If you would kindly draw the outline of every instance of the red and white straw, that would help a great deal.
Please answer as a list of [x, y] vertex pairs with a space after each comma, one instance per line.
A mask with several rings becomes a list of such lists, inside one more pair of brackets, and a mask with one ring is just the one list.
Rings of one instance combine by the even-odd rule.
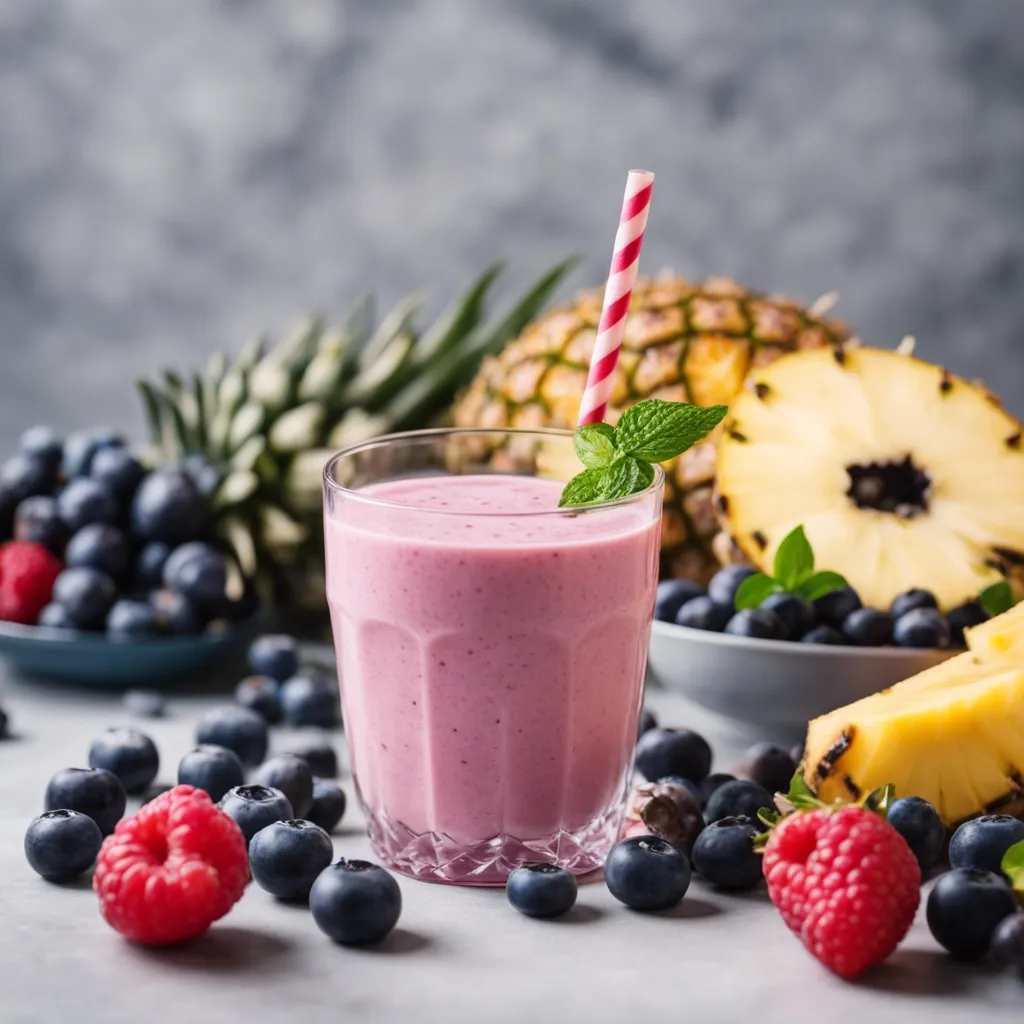
[[631, 170], [628, 176], [601, 316], [578, 421], [579, 425], [601, 422], [605, 418], [608, 402], [614, 386], [614, 376], [618, 361], [633, 287], [637, 278], [639, 258], [650, 207], [654, 175], [645, 170]]

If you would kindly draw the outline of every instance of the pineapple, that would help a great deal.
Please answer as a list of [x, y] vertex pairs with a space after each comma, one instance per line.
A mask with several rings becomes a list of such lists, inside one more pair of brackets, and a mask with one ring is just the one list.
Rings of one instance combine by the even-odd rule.
[[218, 533], [235, 555], [243, 574], [254, 576], [265, 598], [317, 610], [324, 604], [321, 479], [324, 462], [334, 450], [380, 434], [426, 426], [442, 415], [459, 389], [465, 387], [485, 354], [495, 352], [538, 314], [573, 261], [567, 261], [549, 270], [500, 318], [485, 321], [485, 307], [500, 267], [491, 267], [428, 329], [420, 333], [414, 322], [422, 297], [407, 297], [374, 327], [371, 300], [361, 300], [341, 328], [329, 328], [318, 318], [306, 318], [276, 346], [268, 348], [263, 341], [247, 346], [233, 362], [215, 354], [205, 372], [185, 378], [167, 371], [160, 382], [138, 382], [154, 446], [153, 461], [175, 461], [195, 455], [205, 457], [221, 470], [221, 481], [210, 498]]
[[897, 594], [917, 586], [932, 591], [944, 609], [960, 604], [1024, 563], [1024, 454], [1021, 425], [984, 388], [903, 353], [848, 345], [836, 350], [803, 352], [785, 356], [752, 376], [750, 389], [735, 402], [726, 421], [718, 455], [716, 508], [728, 533], [748, 559], [769, 572], [777, 546], [794, 527], [802, 524], [821, 568], [842, 573], [868, 606], [886, 609]]
[[1017, 605], [1005, 613], [965, 631], [968, 648], [978, 656], [989, 661], [1001, 661], [1006, 660], [1024, 666], [1024, 603]]
[[[652, 279], [638, 279], [633, 292], [608, 420], [614, 422], [625, 407], [647, 397], [690, 401], [700, 405], [727, 404], [737, 395], [749, 373], [791, 350], [837, 345], [850, 336], [844, 325], [823, 316], [833, 298], [829, 296], [807, 309], [791, 299], [761, 295], [724, 278], [712, 278], [696, 285], [666, 272]], [[460, 427], [575, 427], [602, 304], [603, 290], [588, 290], [533, 324], [497, 357], [486, 359], [480, 373], [455, 408], [453, 417]], [[686, 576], [705, 583], [718, 566], [710, 545], [718, 530], [711, 500], [715, 466], [715, 435], [667, 465], [665, 512], [663, 520], [663, 570], [667, 576]], [[553, 473], [564, 478], [580, 470], [577, 464]]]

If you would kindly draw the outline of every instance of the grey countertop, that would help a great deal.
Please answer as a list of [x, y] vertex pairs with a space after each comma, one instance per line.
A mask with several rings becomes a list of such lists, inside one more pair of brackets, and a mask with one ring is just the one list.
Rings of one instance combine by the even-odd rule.
[[[117, 698], [7, 678], [0, 691], [16, 736], [0, 744], [0, 1016], [4, 1024], [138, 1024], [143, 1021], [192, 1024], [198, 1021], [409, 1022], [593, 1022], [660, 1019], [702, 1022], [812, 1021], [816, 1024], [1021, 1021], [1024, 984], [989, 968], [956, 966], [935, 946], [920, 914], [911, 934], [891, 961], [854, 985], [842, 982], [820, 967], [786, 930], [763, 894], [725, 898], [696, 881], [678, 909], [661, 915], [639, 915], [616, 904], [600, 881], [582, 886], [577, 906], [565, 921], [531, 921], [510, 910], [501, 891], [454, 888], [401, 880], [405, 908], [398, 928], [378, 949], [354, 950], [334, 946], [316, 929], [306, 910], [280, 905], [253, 886], [234, 910], [204, 937], [179, 949], [151, 950], [131, 946], [102, 923], [89, 885], [52, 886], [32, 874], [21, 853], [24, 828], [40, 808], [45, 782], [57, 768], [83, 764], [89, 741], [101, 728], [127, 720]], [[140, 726], [153, 735], [165, 759], [160, 778], [170, 780], [179, 756], [191, 746], [195, 717], [211, 698], [172, 697], [169, 717]], [[677, 698], [655, 692], [650, 699], [666, 724], [692, 724], [714, 741], [718, 765], [727, 765], [737, 752], [723, 728]], [[355, 813], [349, 814], [335, 840], [338, 854], [366, 857], [369, 848]]]

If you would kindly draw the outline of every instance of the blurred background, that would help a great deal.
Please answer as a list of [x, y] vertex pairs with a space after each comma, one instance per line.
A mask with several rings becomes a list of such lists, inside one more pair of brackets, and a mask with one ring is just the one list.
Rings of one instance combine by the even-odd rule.
[[373, 289], [385, 305], [415, 287], [430, 286], [435, 309], [497, 257], [508, 260], [507, 295], [570, 251], [585, 258], [562, 292], [604, 278], [626, 169], [646, 165], [659, 175], [643, 268], [672, 267], [686, 275], [731, 274], [748, 286], [790, 292], [805, 300], [837, 289], [840, 312], [868, 342], [889, 346], [913, 332], [924, 355], [989, 382], [1018, 414], [1024, 413], [1024, 377], [1019, 370], [1019, 324], [1024, 318], [1024, 5], [1018, 0], [772, 0], [348, 0], [0, 1], [0, 435], [11, 442], [25, 424], [43, 419], [63, 428], [100, 421], [142, 430], [132, 379], [165, 365], [196, 367], [215, 347], [233, 351], [262, 330], [277, 335], [307, 308], [338, 315], [359, 291]]

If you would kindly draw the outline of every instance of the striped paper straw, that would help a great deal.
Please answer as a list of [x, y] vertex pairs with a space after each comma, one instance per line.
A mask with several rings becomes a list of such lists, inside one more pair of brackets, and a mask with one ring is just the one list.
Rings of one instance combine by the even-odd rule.
[[637, 277], [639, 258], [650, 207], [654, 175], [645, 170], [631, 170], [628, 175], [619, 225], [616, 235], [609, 277], [605, 290], [603, 307], [578, 421], [579, 425], [604, 421], [613, 385], [633, 287]]

